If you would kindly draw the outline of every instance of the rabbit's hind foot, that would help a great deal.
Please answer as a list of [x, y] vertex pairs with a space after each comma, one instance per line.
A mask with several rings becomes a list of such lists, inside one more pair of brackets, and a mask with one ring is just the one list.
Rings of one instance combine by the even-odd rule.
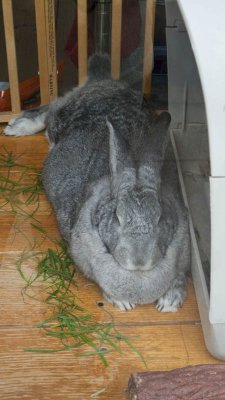
[[24, 111], [23, 113], [16, 118], [11, 119], [8, 124], [4, 130], [4, 134], [10, 136], [21, 136], [32, 135], [43, 130], [46, 125], [45, 120], [47, 113], [48, 109], [48, 105], [46, 106], [42, 106], [36, 109], [32, 109]]
[[103, 294], [105, 299], [115, 307], [119, 307], [118, 308], [123, 311], [127, 311], [132, 309], [136, 306], [135, 305], [129, 302], [124, 300], [125, 301], [120, 301], [113, 298], [104, 293]]
[[176, 312], [182, 305], [186, 296], [185, 279], [183, 279], [177, 278], [173, 283], [166, 293], [162, 296], [160, 297], [156, 303], [156, 309], [161, 312]]
[[44, 129], [45, 125], [42, 121], [32, 120], [21, 117], [17, 117], [19, 118], [11, 119], [9, 122], [7, 126], [4, 130], [4, 134], [8, 136], [22, 136], [31, 135], [35, 133]]

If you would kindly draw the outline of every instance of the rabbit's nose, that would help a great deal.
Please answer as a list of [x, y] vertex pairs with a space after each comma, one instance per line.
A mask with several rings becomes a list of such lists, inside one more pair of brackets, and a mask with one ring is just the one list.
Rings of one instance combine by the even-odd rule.
[[152, 261], [150, 257], [146, 257], [145, 255], [136, 255], [135, 259], [133, 259], [133, 261], [135, 269], [142, 271], [146, 271], [152, 269], [153, 267]]
[[146, 263], [144, 259], [140, 257], [139, 257], [137, 258], [136, 258], [135, 262], [135, 266], [138, 267], [144, 267]]

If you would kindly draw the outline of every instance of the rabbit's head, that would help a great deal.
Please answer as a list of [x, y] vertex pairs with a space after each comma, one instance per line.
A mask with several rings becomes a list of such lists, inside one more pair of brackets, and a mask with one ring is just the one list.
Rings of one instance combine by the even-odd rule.
[[107, 201], [100, 205], [97, 212], [98, 216], [98, 227], [101, 238], [110, 252], [119, 264], [124, 268], [130, 270], [139, 270], [144, 271], [153, 268], [157, 261], [158, 254], [157, 245], [159, 225], [159, 221], [161, 216], [160, 191], [160, 172], [165, 145], [167, 129], [170, 121], [169, 114], [160, 116], [154, 125], [158, 128], [148, 138], [144, 138], [140, 146], [140, 160], [137, 166], [132, 160], [132, 156], [124, 139], [115, 132], [113, 126], [107, 122], [110, 132], [110, 152], [111, 192]]

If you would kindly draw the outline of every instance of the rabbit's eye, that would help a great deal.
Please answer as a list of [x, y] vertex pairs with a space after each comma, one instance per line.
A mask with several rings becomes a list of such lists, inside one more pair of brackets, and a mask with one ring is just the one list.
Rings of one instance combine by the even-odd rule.
[[126, 225], [126, 226], [130, 224], [132, 221], [132, 217], [129, 213], [125, 212], [122, 214], [118, 214], [117, 212], [118, 220], [119, 218], [120, 225]]
[[156, 216], [156, 223], [157, 225], [160, 221], [161, 215], [160, 214]]
[[124, 221], [124, 210], [122, 206], [120, 205], [118, 205], [115, 211], [116, 217], [120, 225], [122, 225]]
[[115, 221], [119, 224], [121, 225], [122, 221], [122, 219], [120, 215], [117, 213], [119, 212], [115, 212]]
[[126, 215], [126, 222], [127, 224], [131, 223], [132, 219], [133, 218], [129, 215]]

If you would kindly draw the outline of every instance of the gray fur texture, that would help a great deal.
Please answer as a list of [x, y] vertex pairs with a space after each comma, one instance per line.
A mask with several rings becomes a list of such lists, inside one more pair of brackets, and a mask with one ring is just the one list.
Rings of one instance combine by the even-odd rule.
[[[142, 99], [141, 94], [132, 90], [124, 83], [111, 80], [109, 76], [109, 60], [104, 56], [94, 55], [89, 62], [89, 77], [85, 85], [74, 89], [64, 97], [57, 100], [41, 110], [40, 117], [42, 122], [45, 114], [45, 124], [51, 149], [44, 164], [42, 177], [46, 192], [55, 210], [62, 235], [68, 243], [74, 262], [85, 275], [99, 285], [108, 301], [122, 309], [129, 309], [138, 304], [157, 302], [156, 307], [161, 311], [175, 311], [182, 305], [185, 295], [185, 278], [190, 266], [190, 245], [188, 215], [180, 195], [176, 168], [171, 149], [167, 150], [167, 158], [164, 162], [167, 141], [167, 132], [171, 117], [166, 112], [157, 117]], [[26, 112], [11, 123], [6, 134], [17, 134], [17, 127], [31, 118], [38, 119], [38, 112]]]

